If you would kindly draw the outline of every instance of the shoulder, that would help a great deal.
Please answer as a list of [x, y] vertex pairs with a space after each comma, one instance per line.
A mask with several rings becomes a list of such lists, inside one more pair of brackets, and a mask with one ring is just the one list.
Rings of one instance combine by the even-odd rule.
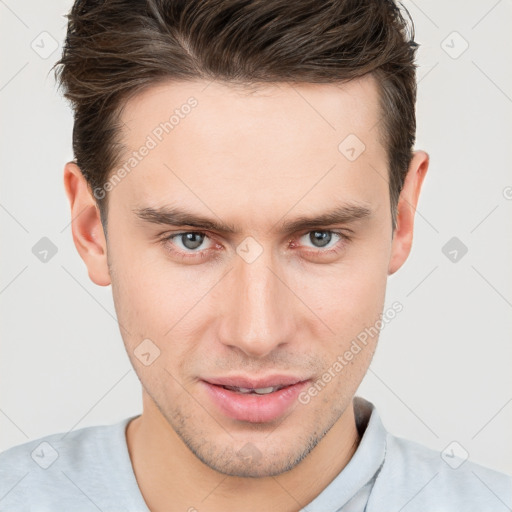
[[122, 458], [125, 426], [131, 418], [127, 418], [115, 424], [87, 427], [66, 433], [55, 433], [9, 448], [0, 454], [0, 511], [47, 510], [91, 510], [91, 496], [109, 495], [109, 482], [105, 475], [115, 473]]
[[64, 469], [63, 465], [70, 466], [78, 461], [82, 462], [89, 462], [97, 456], [105, 443], [109, 441], [115, 433], [119, 424], [114, 425], [102, 425], [82, 428], [75, 431], [51, 434], [10, 448], [0, 453], [0, 474], [4, 475], [15, 469], [27, 471], [31, 471], [35, 468], [46, 470], [54, 466]]
[[451, 443], [442, 453], [412, 441], [394, 436], [388, 433], [387, 436], [385, 461], [376, 480], [372, 500], [381, 500], [400, 509], [422, 511], [462, 510], [466, 512], [475, 511], [494, 511], [511, 507], [512, 491], [512, 477], [472, 462], [467, 459], [468, 455], [464, 448], [458, 443]]

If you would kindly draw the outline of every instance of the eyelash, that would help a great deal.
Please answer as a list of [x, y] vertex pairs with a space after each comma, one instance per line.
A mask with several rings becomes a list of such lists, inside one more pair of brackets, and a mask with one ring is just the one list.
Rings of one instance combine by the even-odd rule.
[[[183, 260], [192, 259], [196, 259], [203, 260], [208, 257], [207, 253], [214, 249], [206, 249], [196, 252], [187, 253], [175, 249], [171, 240], [182, 235], [193, 233], [201, 235], [211, 239], [207, 233], [200, 231], [182, 231], [176, 233], [168, 234], [162, 237], [159, 241], [163, 244], [167, 251]], [[307, 252], [315, 256], [322, 255], [331, 255], [339, 253], [345, 246], [345, 245], [351, 241], [351, 237], [340, 231], [323, 229], [314, 229], [303, 233], [298, 236], [298, 239], [310, 233], [317, 232], [328, 233], [336, 235], [340, 237], [340, 239], [333, 249], [325, 250], [308, 250]], [[221, 255], [216, 254], [212, 257], [215, 259]]]

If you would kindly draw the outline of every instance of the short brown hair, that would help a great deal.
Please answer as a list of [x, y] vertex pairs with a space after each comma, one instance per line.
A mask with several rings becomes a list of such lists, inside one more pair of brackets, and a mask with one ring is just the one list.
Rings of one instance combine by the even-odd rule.
[[[122, 148], [120, 115], [127, 100], [145, 88], [166, 80], [217, 80], [240, 84], [292, 82], [299, 83], [327, 83], [342, 82], [371, 74], [377, 79], [380, 97], [381, 119], [379, 134], [388, 158], [390, 203], [394, 231], [396, 224], [396, 207], [410, 161], [416, 132], [415, 108], [416, 94], [414, 25], [406, 23], [399, 7], [390, 0], [76, 0], [68, 16], [68, 29], [61, 59], [56, 64], [55, 76], [74, 110], [73, 148], [76, 161], [92, 190], [102, 187], [118, 163]], [[108, 196], [99, 198], [95, 195], [105, 229]]]

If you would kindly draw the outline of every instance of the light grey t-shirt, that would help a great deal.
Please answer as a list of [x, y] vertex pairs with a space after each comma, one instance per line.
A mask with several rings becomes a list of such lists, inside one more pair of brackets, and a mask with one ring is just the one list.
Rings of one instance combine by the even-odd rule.
[[[361, 442], [349, 463], [331, 483], [309, 504], [304, 508], [302, 512], [452, 512], [495, 512], [512, 510], [512, 478], [457, 457], [463, 448], [455, 444], [441, 454], [414, 442], [395, 437], [386, 431], [374, 406], [362, 398], [355, 398], [354, 403], [358, 428], [362, 435]], [[138, 487], [127, 448], [125, 433], [126, 426], [133, 416], [112, 425], [88, 427], [67, 433], [49, 435], [11, 448], [0, 454], [0, 512], [149, 512]]]

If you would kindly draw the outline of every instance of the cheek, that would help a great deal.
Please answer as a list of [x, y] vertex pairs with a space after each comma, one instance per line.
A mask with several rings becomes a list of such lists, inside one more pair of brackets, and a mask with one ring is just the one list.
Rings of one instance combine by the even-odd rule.
[[[206, 265], [200, 271], [199, 266], [179, 266], [168, 258], [163, 247], [147, 244], [138, 248], [132, 245], [130, 251], [121, 241], [112, 252], [112, 259], [115, 270], [112, 279], [113, 296], [119, 321], [130, 334], [122, 333], [126, 344], [131, 347], [136, 346], [143, 339], [148, 338], [155, 341], [163, 353], [173, 345], [173, 355], [178, 353], [185, 340], [189, 340], [199, 326], [197, 314], [202, 314], [204, 305], [207, 301], [208, 294], [218, 279], [217, 273], [207, 269]], [[182, 343], [173, 343], [178, 338]]]
[[133, 336], [142, 336], [147, 337], [161, 335], [164, 329], [164, 324], [168, 324], [171, 319], [167, 317], [170, 311], [174, 311], [175, 303], [179, 301], [181, 293], [176, 292], [176, 283], [169, 280], [168, 272], [157, 257], [155, 247], [150, 251], [136, 243], [129, 246], [125, 241], [129, 239], [127, 235], [112, 240], [112, 247], [109, 251], [109, 258], [112, 262], [113, 271], [112, 276], [112, 288], [114, 300], [120, 322], [125, 325]]
[[[386, 279], [385, 264], [376, 260], [372, 266], [367, 260], [359, 265], [347, 266], [346, 270], [333, 273], [332, 279], [322, 279], [324, 284], [321, 290], [313, 286], [304, 301], [317, 306], [312, 308], [332, 332], [322, 329], [322, 334], [318, 331], [316, 350], [322, 356], [323, 366], [318, 378], [327, 380], [326, 393], [322, 391], [320, 401], [316, 402], [318, 407], [333, 407], [334, 402], [339, 410], [343, 410], [357, 389], [367, 371], [374, 354], [380, 332], [377, 328], [385, 299]], [[313, 409], [311, 414], [316, 414]]]
[[387, 260], [382, 257], [371, 257], [376, 252], [368, 250], [364, 252], [355, 252], [338, 265], [334, 266], [329, 269], [322, 269], [302, 274], [298, 279], [302, 280], [303, 299], [334, 332], [338, 339], [347, 339], [347, 336], [355, 335], [364, 328], [374, 324], [382, 310], [385, 298], [387, 278]]

